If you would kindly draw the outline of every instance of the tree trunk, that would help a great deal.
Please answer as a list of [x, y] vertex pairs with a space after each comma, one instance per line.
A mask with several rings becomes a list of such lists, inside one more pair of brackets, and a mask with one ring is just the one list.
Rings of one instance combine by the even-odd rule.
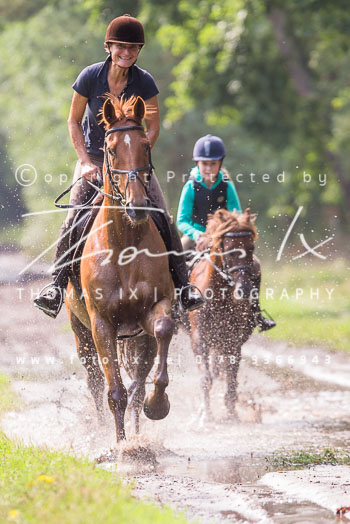
[[286, 60], [286, 65], [297, 92], [302, 96], [309, 96], [313, 94], [311, 73], [309, 70], [299, 46], [295, 39], [287, 29], [288, 16], [285, 10], [278, 8], [273, 8], [267, 15], [272, 25], [276, 41], [279, 47], [281, 54]]

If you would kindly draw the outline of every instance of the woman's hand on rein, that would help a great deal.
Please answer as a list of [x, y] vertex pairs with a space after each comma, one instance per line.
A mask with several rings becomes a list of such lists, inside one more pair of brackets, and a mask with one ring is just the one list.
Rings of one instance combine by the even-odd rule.
[[210, 242], [210, 238], [207, 236], [203, 234], [197, 239], [195, 247], [197, 251], [202, 251], [206, 250], [209, 246]]
[[81, 176], [86, 179], [92, 182], [92, 183], [96, 183], [98, 181], [98, 177], [102, 178], [101, 177], [100, 169], [95, 165], [96, 164], [86, 162], [82, 162], [81, 165]]

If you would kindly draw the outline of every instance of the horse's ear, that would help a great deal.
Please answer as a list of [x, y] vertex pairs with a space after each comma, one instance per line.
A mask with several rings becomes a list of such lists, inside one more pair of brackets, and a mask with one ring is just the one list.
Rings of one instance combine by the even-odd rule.
[[145, 105], [144, 100], [140, 97], [138, 96], [136, 101], [133, 107], [133, 111], [135, 120], [143, 121], [141, 120], [144, 118], [145, 112]]
[[257, 217], [257, 214], [254, 213], [254, 214], [251, 213], [250, 208], [246, 208], [243, 214], [245, 215], [246, 219], [247, 222], [254, 223]]
[[115, 109], [113, 104], [110, 98], [107, 98], [104, 103], [103, 105], [102, 114], [102, 121], [106, 124], [112, 124], [116, 119]]
[[216, 211], [216, 215], [222, 222], [225, 219], [226, 215], [225, 211], [227, 211], [220, 208]]
[[247, 208], [245, 209], [243, 214], [245, 215], [246, 221], [248, 221], [249, 223], [251, 216], [250, 208]]

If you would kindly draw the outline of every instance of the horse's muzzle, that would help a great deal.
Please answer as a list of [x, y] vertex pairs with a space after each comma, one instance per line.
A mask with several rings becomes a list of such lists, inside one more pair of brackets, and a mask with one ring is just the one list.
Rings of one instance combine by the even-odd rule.
[[146, 201], [141, 204], [135, 206], [132, 202], [128, 202], [126, 205], [126, 212], [130, 220], [135, 224], [141, 223], [142, 222], [146, 220], [149, 214], [149, 209], [147, 209], [149, 206], [149, 201]]
[[234, 295], [237, 300], [245, 300], [250, 298], [252, 287], [251, 283], [248, 281], [241, 280], [243, 281], [237, 281], [234, 290]]

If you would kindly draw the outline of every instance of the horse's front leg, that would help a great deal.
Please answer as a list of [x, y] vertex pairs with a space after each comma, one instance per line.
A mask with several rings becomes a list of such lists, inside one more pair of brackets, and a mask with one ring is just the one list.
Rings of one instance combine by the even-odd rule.
[[81, 323], [77, 316], [68, 309], [68, 313], [75, 338], [79, 358], [87, 372], [87, 381], [88, 387], [94, 399], [96, 405], [99, 423], [103, 423], [104, 419], [103, 414], [103, 400], [105, 384], [104, 375], [99, 365], [96, 348], [92, 336], [91, 331]]
[[115, 419], [116, 427], [117, 442], [125, 438], [124, 417], [127, 404], [127, 392], [121, 378], [119, 365], [116, 348], [116, 328], [107, 321], [96, 314], [89, 312], [91, 320], [92, 332], [93, 338], [102, 363], [108, 384], [108, 401], [110, 409]]
[[224, 354], [228, 355], [228, 361], [226, 367], [226, 371], [227, 391], [225, 395], [225, 403], [227, 410], [229, 418], [236, 419], [237, 417], [235, 413], [235, 405], [237, 398], [237, 378], [239, 366], [241, 358], [241, 347], [238, 347], [233, 353], [232, 348], [228, 348], [228, 352]]
[[144, 405], [144, 411], [147, 417], [154, 420], [164, 419], [170, 411], [170, 404], [165, 390], [168, 385], [169, 381], [167, 369], [167, 362], [168, 350], [174, 330], [175, 324], [171, 316], [171, 304], [169, 299], [163, 299], [154, 306], [145, 321], [144, 328], [155, 337], [157, 344], [157, 350], [158, 364], [156, 372], [154, 376], [154, 391], [147, 396]]
[[157, 353], [157, 344], [155, 338], [148, 335], [144, 335], [128, 341], [127, 354], [125, 358], [132, 359], [132, 375], [133, 381], [128, 390], [128, 407], [130, 414], [133, 428], [135, 433], [139, 434], [139, 418], [145, 396], [145, 382], [147, 377], [153, 366], [154, 360]]
[[192, 347], [199, 369], [201, 377], [201, 386], [203, 394], [203, 401], [201, 418], [201, 422], [211, 422], [213, 419], [210, 403], [210, 392], [213, 381], [210, 369], [209, 349], [208, 345], [204, 340], [199, 327], [199, 322], [198, 325], [192, 325]]

